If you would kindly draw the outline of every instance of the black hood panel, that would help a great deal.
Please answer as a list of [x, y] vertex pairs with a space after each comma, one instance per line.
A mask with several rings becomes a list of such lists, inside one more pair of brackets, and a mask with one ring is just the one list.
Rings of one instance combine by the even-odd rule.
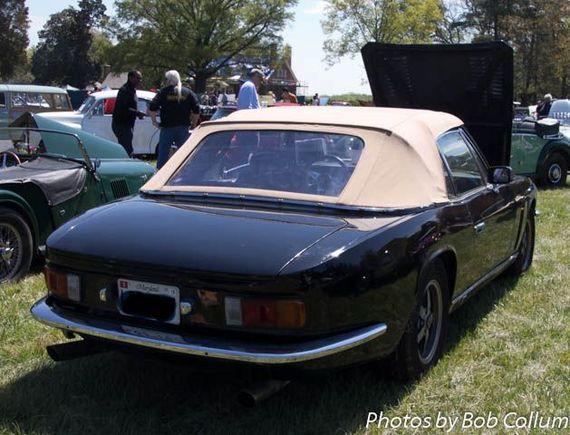
[[425, 109], [450, 113], [460, 118], [476, 141], [490, 165], [509, 165], [510, 156], [513, 92], [513, 50], [507, 44], [497, 41], [488, 43], [443, 45], [403, 45], [368, 43], [361, 50], [374, 100], [376, 106]]

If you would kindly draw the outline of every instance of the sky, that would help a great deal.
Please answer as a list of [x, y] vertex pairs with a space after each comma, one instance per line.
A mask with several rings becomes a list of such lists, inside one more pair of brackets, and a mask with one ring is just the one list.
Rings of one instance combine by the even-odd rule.
[[[325, 38], [320, 23], [324, 16], [323, 12], [326, 2], [322, 0], [299, 0], [298, 4], [294, 10], [295, 16], [294, 20], [288, 24], [283, 33], [283, 42], [292, 46], [292, 67], [299, 81], [309, 85], [305, 90], [307, 95], [312, 95], [316, 92], [322, 95], [329, 95], [353, 92], [371, 94], [360, 55], [352, 59], [346, 58], [329, 68], [323, 60], [325, 56], [321, 46]], [[29, 36], [31, 45], [37, 44], [38, 40], [37, 32], [41, 29], [51, 14], [58, 12], [69, 6], [77, 6], [78, 0], [25, 0], [29, 9], [30, 23]], [[114, 0], [104, 0], [109, 15], [113, 14]]]

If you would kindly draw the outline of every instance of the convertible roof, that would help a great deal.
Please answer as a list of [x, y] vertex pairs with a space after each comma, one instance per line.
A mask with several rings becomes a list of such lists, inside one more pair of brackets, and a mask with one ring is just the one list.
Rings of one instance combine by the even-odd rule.
[[[461, 120], [454, 116], [446, 113], [426, 110], [421, 110], [390, 108], [368, 107], [333, 106], [306, 106], [302, 107], [282, 106], [268, 109], [246, 110], [239, 110], [234, 112], [227, 117], [213, 122], [220, 123], [262, 123], [309, 124], [339, 126], [346, 126], [379, 130], [389, 133], [393, 132], [405, 124], [414, 123], [420, 124], [432, 132], [434, 138], [451, 128], [461, 125]], [[415, 141], [411, 134], [409, 139], [414, 143]]]
[[[423, 207], [448, 201], [442, 162], [435, 142], [439, 135], [463, 124], [458, 118], [450, 114], [422, 110], [382, 108], [324, 107], [309, 106], [305, 107], [285, 107], [238, 111], [218, 121], [204, 123], [194, 130], [189, 140], [148, 183], [142, 187], [141, 191], [184, 191], [198, 193], [247, 195], [309, 201], [356, 207], [392, 208], [408, 208]], [[213, 133], [238, 130], [282, 130], [351, 135], [361, 138], [365, 145], [361, 156], [347, 185], [338, 197], [221, 186], [167, 186], [168, 181], [184, 163], [192, 152], [205, 137]]]

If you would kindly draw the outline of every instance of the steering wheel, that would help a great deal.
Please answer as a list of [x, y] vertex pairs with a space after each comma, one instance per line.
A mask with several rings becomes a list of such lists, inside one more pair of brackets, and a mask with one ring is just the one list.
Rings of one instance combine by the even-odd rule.
[[318, 163], [323, 162], [328, 160], [333, 161], [339, 163], [341, 167], [346, 169], [348, 166], [345, 161], [340, 158], [339, 156], [332, 154], [325, 154], [323, 157], [318, 160], [317, 160], [310, 165], [313, 166], [317, 164]]
[[0, 169], [5, 169], [9, 167], [16, 166], [21, 164], [20, 157], [19, 159], [18, 155], [11, 151], [2, 151], [4, 152], [0, 152]]

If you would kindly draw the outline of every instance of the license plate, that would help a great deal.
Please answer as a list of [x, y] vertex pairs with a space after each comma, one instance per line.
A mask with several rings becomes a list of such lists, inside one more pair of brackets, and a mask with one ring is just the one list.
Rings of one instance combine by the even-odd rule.
[[[144, 294], [171, 298], [175, 304], [172, 317], [164, 323], [175, 324], [180, 324], [180, 292], [178, 287], [161, 284], [123, 279], [118, 279], [117, 283], [119, 295], [119, 300], [122, 300], [124, 294], [131, 292], [135, 292], [140, 294]], [[121, 303], [119, 307], [121, 314], [128, 315], [134, 317], [142, 317], [123, 312], [121, 308]]]
[[134, 335], [141, 337], [160, 341], [178, 343], [183, 344], [187, 343], [180, 335], [157, 331], [145, 329], [124, 325], [121, 326], [123, 331], [129, 334]]

